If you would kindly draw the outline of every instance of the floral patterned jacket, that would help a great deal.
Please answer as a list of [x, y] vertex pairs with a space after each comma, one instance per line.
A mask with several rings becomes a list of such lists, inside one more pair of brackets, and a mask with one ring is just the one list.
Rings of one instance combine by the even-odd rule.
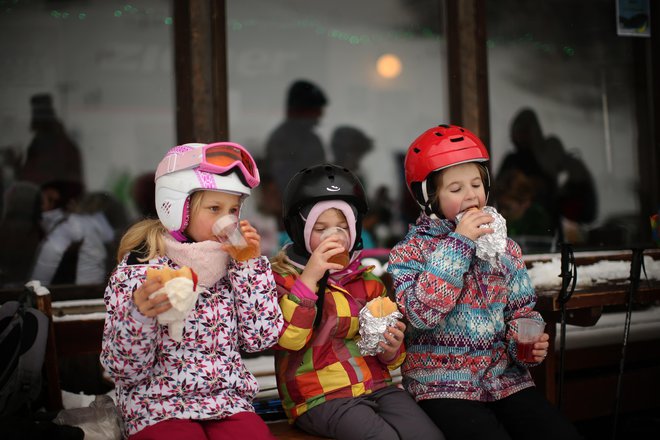
[[264, 350], [276, 343], [283, 323], [270, 264], [264, 256], [244, 262], [230, 261], [226, 275], [211, 288], [200, 293], [196, 304], [185, 323], [182, 342], [177, 342], [170, 338], [167, 325], [159, 325], [155, 318], [148, 318], [139, 313], [132, 299], [133, 292], [146, 280], [146, 268], [155, 264], [178, 267], [166, 257], [160, 257], [147, 263], [130, 265], [125, 257], [112, 274], [105, 292], [106, 316], [101, 361], [115, 382], [118, 406], [124, 422], [125, 435], [131, 435], [162, 420], [174, 418], [191, 419], [221, 419], [239, 412], [254, 411], [251, 403], [258, 390], [257, 381], [246, 368], [239, 353], [239, 348], [249, 352]]

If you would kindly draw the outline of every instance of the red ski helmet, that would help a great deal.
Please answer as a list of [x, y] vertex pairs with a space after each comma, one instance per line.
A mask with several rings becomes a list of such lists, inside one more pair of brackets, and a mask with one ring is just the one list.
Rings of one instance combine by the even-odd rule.
[[[429, 216], [433, 211], [431, 204], [430, 195], [434, 192], [433, 179], [428, 179], [433, 173], [452, 166], [464, 163], [473, 162], [483, 163], [489, 160], [489, 155], [487, 149], [479, 138], [467, 129], [453, 125], [438, 125], [427, 130], [415, 139], [408, 149], [404, 162], [406, 183], [409, 190], [417, 202]], [[486, 171], [487, 178], [484, 184], [487, 197], [489, 190], [489, 181], [487, 167], [481, 164]]]

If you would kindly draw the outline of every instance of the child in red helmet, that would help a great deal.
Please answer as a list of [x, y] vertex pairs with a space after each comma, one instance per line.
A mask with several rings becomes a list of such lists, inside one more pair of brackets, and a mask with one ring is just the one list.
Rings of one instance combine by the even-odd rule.
[[[383, 334], [385, 341], [377, 342], [383, 352], [365, 353], [360, 346], [359, 321], [360, 312], [368, 302], [387, 295], [386, 288], [380, 279], [372, 273], [373, 268], [360, 265], [362, 219], [368, 209], [362, 186], [354, 174], [342, 167], [326, 164], [303, 169], [290, 180], [284, 193], [283, 210], [284, 223], [293, 243], [282, 250], [272, 261], [280, 304], [285, 322], [275, 355], [278, 390], [289, 420], [307, 433], [342, 440], [373, 439], [398, 439], [423, 440], [445, 439], [440, 431], [405, 391], [393, 385], [390, 371], [398, 368], [405, 355], [403, 340], [405, 324], [395, 318]], [[338, 229], [346, 233], [346, 242], [333, 233], [325, 239], [324, 232]], [[335, 263], [333, 257], [348, 250], [347, 262]]]
[[[518, 245], [506, 237], [504, 219], [492, 208], [486, 207], [489, 179], [485, 163], [489, 158], [486, 148], [474, 134], [458, 126], [440, 125], [423, 132], [409, 147], [405, 161], [407, 186], [423, 211], [404, 239], [391, 250], [388, 270], [392, 274], [397, 302], [409, 323], [406, 333], [407, 357], [402, 366], [403, 384], [449, 439], [580, 439], [574, 427], [536, 389], [527, 368], [543, 362], [548, 350], [548, 335], [544, 333], [534, 345], [532, 362], [518, 361], [516, 341], [519, 318], [529, 318], [542, 322], [540, 315], [534, 311], [536, 296]], [[491, 239], [503, 224], [502, 249], [491, 258], [485, 258], [478, 250], [484, 239]]]

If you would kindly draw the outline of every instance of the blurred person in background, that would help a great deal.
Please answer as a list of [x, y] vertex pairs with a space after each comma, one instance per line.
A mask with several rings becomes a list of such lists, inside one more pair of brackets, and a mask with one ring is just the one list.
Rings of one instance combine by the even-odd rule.
[[2, 216], [0, 222], [0, 242], [2, 246], [0, 253], [0, 287], [18, 287], [27, 282], [33, 265], [38, 246], [43, 236], [40, 224], [41, 218], [41, 193], [39, 187], [32, 182], [13, 182], [5, 192]]
[[19, 174], [19, 179], [33, 182], [39, 185], [56, 181], [65, 181], [65, 180], [83, 183], [82, 160], [80, 150], [74, 141], [70, 138], [61, 122], [57, 117], [53, 105], [51, 94], [41, 93], [31, 97], [31, 104], [32, 114], [30, 127], [34, 135], [28, 147], [25, 162]]
[[328, 103], [328, 99], [320, 87], [309, 81], [300, 79], [293, 82], [287, 91], [285, 120], [271, 133], [267, 141], [265, 163], [268, 171], [275, 181], [280, 194], [280, 198], [289, 180], [297, 171], [310, 166], [326, 162], [326, 154], [321, 139], [314, 131], [323, 115], [324, 109]]

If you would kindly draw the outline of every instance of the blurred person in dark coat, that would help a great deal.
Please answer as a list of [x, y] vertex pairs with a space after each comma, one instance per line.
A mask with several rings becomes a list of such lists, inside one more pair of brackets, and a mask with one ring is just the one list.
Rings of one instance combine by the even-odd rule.
[[0, 287], [12, 287], [21, 286], [29, 280], [29, 276], [34, 262], [38, 246], [43, 236], [40, 224], [41, 220], [41, 192], [38, 186], [30, 182], [24, 182], [16, 181], [4, 192], [4, 202], [2, 216], [0, 222], [0, 241], [2, 245], [0, 249]]
[[323, 91], [315, 84], [306, 80], [296, 80], [290, 86], [287, 93], [286, 106], [286, 118], [270, 135], [267, 141], [265, 162], [267, 170], [274, 179], [281, 194], [291, 177], [300, 170], [304, 168], [326, 162], [326, 156], [321, 139], [314, 131], [320, 120], [328, 101]]
[[66, 132], [65, 128], [56, 115], [53, 105], [51, 94], [38, 94], [31, 97], [32, 118], [30, 127], [34, 134], [33, 138], [27, 150], [26, 160], [19, 174], [19, 179], [32, 182], [39, 185], [55, 181], [69, 181], [83, 183], [82, 162], [81, 155], [78, 147]]

